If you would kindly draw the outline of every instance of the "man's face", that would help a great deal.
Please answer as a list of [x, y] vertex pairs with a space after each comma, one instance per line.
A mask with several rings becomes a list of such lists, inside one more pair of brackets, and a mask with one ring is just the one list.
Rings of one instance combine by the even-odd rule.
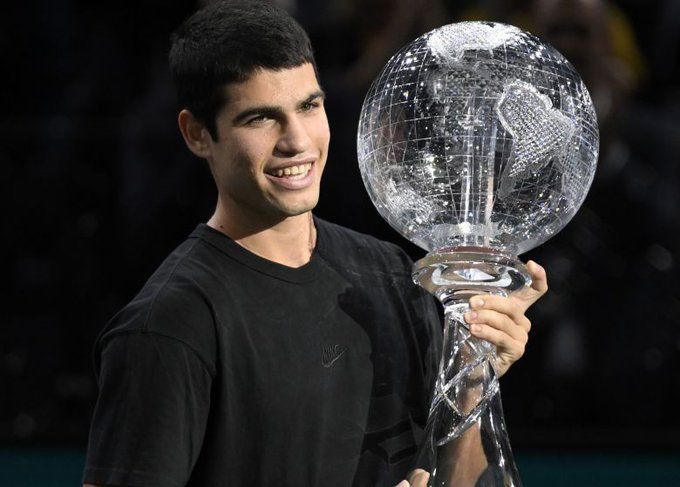
[[270, 221], [301, 214], [310, 210], [317, 204], [321, 177], [326, 160], [330, 134], [323, 103], [324, 97], [312, 65], [308, 63], [298, 67], [276, 71], [265, 69], [257, 70], [246, 82], [227, 84], [227, 103], [216, 119], [218, 140], [210, 142], [210, 164], [223, 203], [229, 211], [235, 211], [252, 218]]

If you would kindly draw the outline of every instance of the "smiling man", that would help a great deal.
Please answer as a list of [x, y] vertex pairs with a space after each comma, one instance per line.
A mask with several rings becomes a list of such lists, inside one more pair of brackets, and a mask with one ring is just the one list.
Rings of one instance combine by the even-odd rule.
[[[92, 421], [84, 479], [86, 485], [165, 486], [321, 486], [325, 487], [392, 486], [414, 472], [416, 452], [426, 417], [441, 344], [440, 319], [432, 298], [410, 281], [411, 261], [398, 247], [318, 219], [311, 212], [318, 200], [330, 135], [311, 47], [302, 28], [282, 10], [261, 2], [236, 1], [214, 4], [192, 15], [174, 35], [170, 62], [182, 108], [177, 122], [189, 149], [208, 163], [219, 192], [215, 212], [206, 224], [201, 224], [161, 265], [138, 294], [102, 331], [94, 348], [99, 394]], [[530, 325], [523, 312], [545, 291], [545, 272], [532, 264], [535, 286], [519, 297], [490, 299], [476, 311], [477, 335], [498, 345], [501, 374], [522, 355]]]
[[[309, 261], [313, 245], [314, 231], [310, 211], [318, 202], [321, 177], [326, 160], [330, 135], [324, 107], [324, 94], [319, 86], [314, 67], [309, 61], [284, 70], [255, 69], [246, 81], [232, 84], [228, 90], [228, 102], [215, 119], [216, 141], [189, 109], [183, 109], [179, 117], [180, 128], [189, 148], [197, 155], [207, 160], [217, 185], [219, 196], [216, 210], [208, 225], [219, 230], [256, 254], [291, 267], [299, 267]], [[299, 245], [302, 240], [309, 245]]]

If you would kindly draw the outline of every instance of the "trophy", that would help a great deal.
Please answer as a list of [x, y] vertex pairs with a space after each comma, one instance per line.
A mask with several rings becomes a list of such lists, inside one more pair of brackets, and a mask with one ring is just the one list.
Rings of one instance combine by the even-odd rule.
[[[430, 253], [414, 264], [413, 280], [441, 301], [445, 314], [443, 351], [420, 455], [430, 463], [429, 486], [521, 486], [504, 423], [495, 358], [495, 347], [471, 334], [463, 317], [472, 294], [491, 293], [505, 296], [530, 284], [530, 275], [517, 256], [541, 244], [562, 229], [581, 206], [594, 177], [599, 145], [597, 121], [591, 97], [576, 70], [556, 49], [531, 34], [509, 25], [489, 22], [463, 22], [440, 27], [419, 37], [396, 53], [374, 81], [363, 103], [358, 132], [358, 159], [362, 177], [371, 198], [383, 218], [406, 238]], [[474, 461], [482, 463], [481, 474], [461, 480], [473, 451], [479, 453]]]

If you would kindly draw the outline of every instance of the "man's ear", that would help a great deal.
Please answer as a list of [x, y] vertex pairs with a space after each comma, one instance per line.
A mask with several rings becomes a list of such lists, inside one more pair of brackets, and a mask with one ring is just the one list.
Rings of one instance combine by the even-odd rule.
[[203, 123], [194, 116], [189, 110], [183, 109], [178, 116], [178, 125], [187, 146], [194, 154], [201, 158], [208, 159], [211, 154], [210, 150], [212, 138], [209, 132]]

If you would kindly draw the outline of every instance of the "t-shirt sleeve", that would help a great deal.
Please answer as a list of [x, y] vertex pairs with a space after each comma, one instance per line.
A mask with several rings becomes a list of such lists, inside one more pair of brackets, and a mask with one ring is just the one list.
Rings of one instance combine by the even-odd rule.
[[98, 349], [98, 379], [99, 395], [93, 415], [83, 482], [99, 485], [152, 486], [182, 486], [186, 484], [201, 449], [209, 411], [212, 376], [207, 366], [190, 346], [177, 339], [152, 332], [132, 331], [108, 336]]
[[423, 339], [421, 342], [421, 355], [423, 360], [424, 380], [428, 399], [426, 405], [425, 418], [429, 412], [429, 409], [435, 384], [438, 374], [442, 351], [443, 339], [443, 312], [438, 306], [434, 297], [422, 289], [418, 289], [420, 294], [419, 307], [421, 309], [420, 320], [422, 321], [423, 335]]
[[[416, 319], [420, 324], [421, 335], [419, 339], [423, 371], [423, 384], [426, 390], [415, 414], [414, 419], [420, 428], [425, 429], [440, 362], [443, 338], [442, 323], [443, 316], [436, 304], [434, 298], [423, 290], [419, 289], [420, 297], [417, 301], [416, 310]], [[423, 431], [422, 436], [418, 439], [419, 447], [417, 454], [414, 460], [412, 469], [422, 469], [428, 472], [432, 471], [433, 460], [431, 449], [425, 447], [423, 443], [426, 439], [427, 432]]]
[[424, 289], [412, 281], [411, 274], [414, 264], [403, 250], [395, 246], [401, 265], [404, 270], [404, 299], [408, 305], [410, 320], [418, 356], [418, 378], [416, 382], [419, 386], [410, 391], [412, 396], [409, 401], [411, 405], [412, 417], [416, 424], [421, 428], [425, 427], [435, 383], [437, 378], [443, 341], [443, 312], [435, 298]]
[[411, 282], [410, 291], [410, 297], [412, 318], [419, 354], [421, 371], [419, 395], [414, 402], [415, 406], [412, 410], [412, 419], [422, 431], [417, 437], [418, 451], [412, 464], [412, 469], [422, 469], [430, 473], [432, 464], [431, 450], [423, 446], [427, 432], [425, 430], [434, 389], [438, 374], [441, 357], [443, 341], [443, 311], [437, 303], [435, 298], [422, 288]]

